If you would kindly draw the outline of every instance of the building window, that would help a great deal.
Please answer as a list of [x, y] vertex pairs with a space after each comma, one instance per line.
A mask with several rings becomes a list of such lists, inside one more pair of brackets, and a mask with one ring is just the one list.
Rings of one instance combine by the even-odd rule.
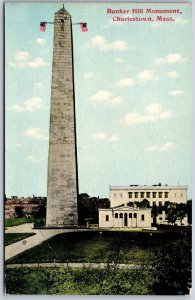
[[150, 199], [150, 192], [148, 192], [146, 194], [148, 199], [149, 197]]
[[135, 198], [138, 198], [138, 192], [135, 192]]
[[181, 193], [181, 197], [183, 197], [183, 193]]
[[132, 213], [129, 213], [129, 218], [132, 218]]
[[156, 192], [151, 193], [153, 194], [153, 198], [156, 198]]
[[141, 192], [141, 198], [144, 198], [144, 192]]
[[128, 192], [129, 198], [132, 198], [132, 192]]
[[156, 201], [153, 201], [153, 206], [156, 205]]
[[115, 213], [115, 218], [118, 218], [118, 213]]
[[141, 218], [141, 220], [144, 221], [145, 219], [145, 217], [142, 213]]
[[121, 192], [120, 197], [122, 197], [122, 193]]
[[121, 212], [120, 214], [120, 218], [123, 218], [123, 214]]
[[168, 194], [170, 193], [166, 192], [165, 193], [165, 198], [168, 198]]
[[109, 221], [109, 215], [106, 215], [106, 221]]
[[137, 213], [134, 213], [134, 218], [137, 218]]
[[159, 198], [162, 198], [162, 192], [159, 192]]
[[162, 217], [159, 217], [159, 220], [162, 220]]
[[159, 201], [159, 206], [162, 206], [162, 201]]

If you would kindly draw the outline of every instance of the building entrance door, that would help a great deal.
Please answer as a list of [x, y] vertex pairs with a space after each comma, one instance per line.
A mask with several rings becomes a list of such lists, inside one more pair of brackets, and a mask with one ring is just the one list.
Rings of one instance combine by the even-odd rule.
[[125, 226], [129, 225], [127, 223], [127, 213], [125, 213], [124, 216], [124, 226]]

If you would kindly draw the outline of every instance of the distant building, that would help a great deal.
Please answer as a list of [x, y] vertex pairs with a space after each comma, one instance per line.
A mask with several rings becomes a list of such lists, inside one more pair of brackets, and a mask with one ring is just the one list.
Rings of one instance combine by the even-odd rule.
[[[99, 208], [99, 228], [148, 228], [152, 227], [153, 219], [151, 214], [153, 206], [163, 207], [166, 203], [187, 204], [187, 186], [171, 186], [158, 184], [158, 185], [149, 186], [145, 186], [133, 185], [123, 187], [121, 186], [110, 186], [110, 208]], [[163, 224], [168, 224], [166, 217], [165, 211], [163, 211], [157, 215], [156, 222], [158, 225]], [[144, 201], [149, 204], [149, 207], [137, 207], [139, 203]], [[187, 217], [186, 215], [182, 221], [182, 225], [188, 225]], [[174, 223], [177, 225], [181, 225], [181, 224], [178, 220]]]
[[133, 185], [124, 187], [118, 186], [110, 186], [110, 202], [111, 208], [123, 204], [129, 204], [129, 202], [140, 202], [145, 199], [149, 201], [150, 205], [151, 206], [155, 205], [160, 206], [164, 206], [166, 202], [170, 202], [179, 204], [182, 203], [187, 204], [187, 186], [167, 186], [169, 185], [162, 186], [160, 183], [159, 185], [147, 186], [143, 186]]
[[23, 197], [19, 198], [16, 196], [11, 196], [11, 198], [6, 198], [5, 207], [5, 218], [11, 218], [16, 217], [16, 207], [21, 207], [23, 213], [25, 217], [31, 217], [32, 215], [40, 205], [46, 205], [46, 197], [29, 197], [25, 198]]

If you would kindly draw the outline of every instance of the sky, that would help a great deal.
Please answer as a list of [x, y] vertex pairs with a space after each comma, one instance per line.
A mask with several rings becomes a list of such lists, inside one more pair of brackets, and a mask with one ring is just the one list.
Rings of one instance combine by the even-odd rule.
[[[92, 4], [66, 3], [65, 7], [72, 17], [72, 23], [87, 22], [89, 32], [81, 32], [78, 25], [73, 25], [74, 65], [76, 105], [77, 144], [79, 193], [87, 193], [91, 196], [109, 197], [109, 186], [126, 186], [131, 184], [148, 185], [161, 183], [171, 185], [188, 185], [188, 199], [191, 198], [191, 56], [191, 4], [132, 4], [126, 3]], [[40, 21], [54, 22], [54, 14], [63, 6], [59, 3], [5, 3], [5, 192], [8, 197], [12, 195], [23, 196], [47, 196], [47, 172], [52, 62], [53, 44], [53, 24], [48, 24], [45, 33], [39, 30]], [[159, 9], [180, 9], [182, 14], [173, 15], [175, 22], [157, 22], [154, 14], [154, 22], [113, 22], [112, 17], [116, 14], [106, 14], [107, 8], [118, 9], [146, 8]], [[121, 17], [133, 16], [130, 12], [128, 15], [117, 15]]]

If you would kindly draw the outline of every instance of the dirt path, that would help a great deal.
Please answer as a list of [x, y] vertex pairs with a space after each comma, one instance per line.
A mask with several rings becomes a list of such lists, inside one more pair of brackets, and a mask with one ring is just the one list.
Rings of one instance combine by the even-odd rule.
[[30, 233], [32, 232], [36, 234], [32, 236], [12, 244], [5, 247], [5, 261], [33, 247], [38, 245], [52, 237], [58, 234], [79, 231], [89, 231], [89, 229], [44, 229], [42, 230], [33, 228], [33, 223], [27, 223], [29, 224], [24, 224], [17, 226], [12, 227], [8, 227], [5, 232], [6, 233], [25, 233], [23, 232]]
[[58, 263], [52, 262], [54, 263], [32, 263], [8, 264], [7, 263], [6, 268], [10, 269], [19, 268], [61, 268], [59, 267], [66, 268], [92, 268], [96, 269], [100, 268], [103, 269], [116, 267], [120, 269], [139, 269], [142, 267], [141, 266], [133, 264], [123, 264], [103, 263], [75, 263], [71, 262], [63, 263]]

